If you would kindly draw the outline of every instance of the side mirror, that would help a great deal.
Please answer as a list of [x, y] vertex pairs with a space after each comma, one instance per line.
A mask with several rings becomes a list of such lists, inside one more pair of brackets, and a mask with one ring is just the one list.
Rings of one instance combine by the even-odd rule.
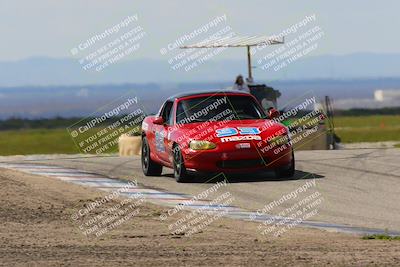
[[270, 119], [276, 118], [280, 116], [280, 112], [274, 108], [270, 108], [268, 111], [268, 115]]
[[164, 119], [161, 117], [156, 117], [153, 121], [154, 124], [159, 125], [163, 125], [164, 123]]

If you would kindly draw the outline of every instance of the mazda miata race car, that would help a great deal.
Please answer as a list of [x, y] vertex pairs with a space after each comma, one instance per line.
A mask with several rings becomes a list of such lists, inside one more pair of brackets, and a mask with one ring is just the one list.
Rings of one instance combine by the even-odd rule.
[[280, 115], [277, 110], [272, 109], [266, 114], [256, 99], [251, 94], [230, 90], [232, 91], [187, 93], [173, 96], [164, 102], [157, 115], [146, 117], [142, 124], [142, 150], [141, 159], [143, 172], [147, 176], [154, 176], [161, 175], [163, 167], [173, 168], [175, 179], [179, 182], [190, 181], [190, 172], [221, 173], [247, 173], [273, 169], [278, 177], [290, 177], [294, 175], [295, 167], [295, 162], [288, 129], [274, 118]]

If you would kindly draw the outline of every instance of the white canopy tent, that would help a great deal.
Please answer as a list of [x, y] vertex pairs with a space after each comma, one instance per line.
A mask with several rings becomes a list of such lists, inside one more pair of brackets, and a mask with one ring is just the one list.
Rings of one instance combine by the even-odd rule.
[[251, 57], [250, 48], [254, 46], [259, 46], [280, 44], [284, 44], [284, 37], [280, 39], [274, 37], [264, 36], [234, 36], [230, 37], [226, 37], [220, 38], [201, 41], [201, 42], [194, 44], [179, 47], [183, 49], [192, 48], [208, 48], [231, 47], [247, 47], [248, 71], [248, 78], [252, 80], [252, 76]]

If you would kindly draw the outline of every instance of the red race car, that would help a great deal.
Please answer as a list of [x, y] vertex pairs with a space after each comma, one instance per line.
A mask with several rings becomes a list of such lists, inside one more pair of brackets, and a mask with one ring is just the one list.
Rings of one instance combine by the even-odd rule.
[[272, 108], [267, 116], [257, 100], [250, 94], [231, 90], [231, 91], [187, 93], [173, 96], [166, 100], [157, 115], [146, 117], [142, 124], [142, 152], [141, 157], [143, 173], [147, 176], [161, 175], [163, 166], [173, 168], [175, 177], [178, 182], [189, 181], [188, 172], [224, 173], [247, 173], [273, 169], [278, 177], [290, 177], [294, 175], [295, 169], [295, 161], [288, 128], [272, 118], [279, 117], [279, 112]]

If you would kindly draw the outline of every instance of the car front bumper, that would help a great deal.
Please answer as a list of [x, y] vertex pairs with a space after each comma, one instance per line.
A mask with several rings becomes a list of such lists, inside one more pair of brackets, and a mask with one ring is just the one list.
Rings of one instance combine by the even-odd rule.
[[293, 157], [291, 145], [287, 145], [277, 152], [271, 150], [264, 153], [261, 150], [257, 149], [253, 146], [248, 149], [216, 149], [200, 151], [197, 151], [189, 149], [183, 151], [184, 160], [186, 168], [192, 170], [202, 172], [217, 172], [232, 173], [255, 172], [265, 170], [270, 170], [290, 165]]

